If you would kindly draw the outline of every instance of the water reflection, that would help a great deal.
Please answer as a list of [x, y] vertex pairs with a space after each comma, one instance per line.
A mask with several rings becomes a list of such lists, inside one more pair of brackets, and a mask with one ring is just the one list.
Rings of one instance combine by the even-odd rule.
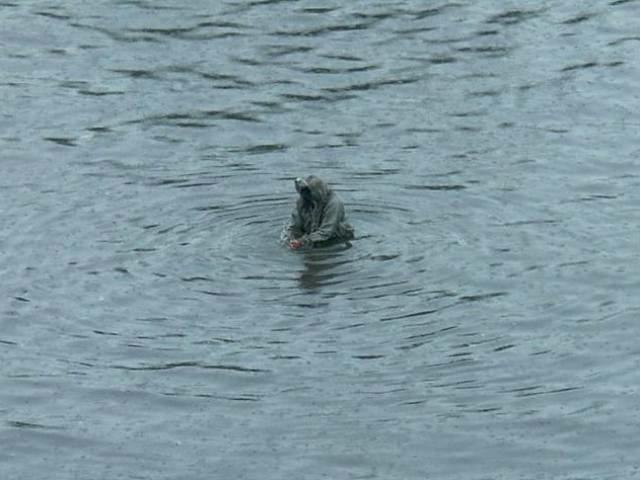
[[341, 243], [335, 245], [316, 248], [306, 250], [304, 249], [300, 252], [303, 260], [303, 269], [300, 273], [298, 279], [298, 284], [303, 290], [311, 292], [317, 292], [322, 286], [339, 285], [344, 279], [345, 275], [350, 274], [349, 270], [341, 267], [349, 266], [352, 262], [352, 259], [348, 258], [346, 254], [352, 247], [352, 242]]

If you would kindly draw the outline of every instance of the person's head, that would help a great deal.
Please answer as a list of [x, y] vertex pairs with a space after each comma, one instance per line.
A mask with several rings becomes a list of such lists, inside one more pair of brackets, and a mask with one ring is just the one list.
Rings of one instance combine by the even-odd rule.
[[330, 187], [320, 178], [314, 175], [309, 175], [306, 179], [298, 178], [295, 181], [295, 186], [303, 201], [304, 205], [312, 205], [310, 204], [321, 205], [326, 203], [331, 193]]
[[311, 189], [307, 180], [300, 178], [296, 178], [295, 183], [295, 187], [298, 193], [299, 193], [305, 204], [311, 203], [313, 200]]

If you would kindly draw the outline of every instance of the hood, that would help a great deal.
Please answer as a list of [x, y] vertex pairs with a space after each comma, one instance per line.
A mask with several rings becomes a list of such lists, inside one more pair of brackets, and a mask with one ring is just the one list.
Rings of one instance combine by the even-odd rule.
[[313, 204], [322, 204], [326, 203], [330, 196], [332, 191], [328, 184], [318, 177], [311, 175], [305, 178], [307, 179], [297, 178], [295, 181], [295, 186], [298, 193], [302, 196], [304, 188], [309, 190]]

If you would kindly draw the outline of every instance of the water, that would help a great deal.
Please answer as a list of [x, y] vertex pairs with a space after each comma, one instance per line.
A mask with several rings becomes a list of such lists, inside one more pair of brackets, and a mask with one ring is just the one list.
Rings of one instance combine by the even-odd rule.
[[[68, 1], [6, 1], [0, 4], [0, 116], [2, 227], [0, 234], [0, 478], [208, 479], [212, 478], [491, 479], [640, 479], [638, 433], [639, 333], [639, 148], [640, 2], [634, 0], [497, 2], [352, 1]], [[358, 237], [351, 246], [292, 253], [277, 241], [295, 200], [292, 178], [313, 173], [327, 179], [342, 196]]]

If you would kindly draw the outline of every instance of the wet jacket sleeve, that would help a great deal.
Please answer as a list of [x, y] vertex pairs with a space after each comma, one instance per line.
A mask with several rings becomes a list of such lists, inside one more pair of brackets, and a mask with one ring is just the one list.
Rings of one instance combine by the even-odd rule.
[[302, 220], [298, 212], [297, 208], [294, 208], [293, 213], [292, 211], [290, 222], [288, 228], [288, 234], [290, 239], [296, 239], [300, 238], [303, 234], [303, 225]]
[[338, 228], [339, 224], [344, 217], [344, 207], [341, 201], [336, 198], [332, 198], [327, 204], [323, 213], [323, 219], [319, 228], [306, 236], [305, 240], [312, 242], [319, 242], [328, 240], [333, 237]]

